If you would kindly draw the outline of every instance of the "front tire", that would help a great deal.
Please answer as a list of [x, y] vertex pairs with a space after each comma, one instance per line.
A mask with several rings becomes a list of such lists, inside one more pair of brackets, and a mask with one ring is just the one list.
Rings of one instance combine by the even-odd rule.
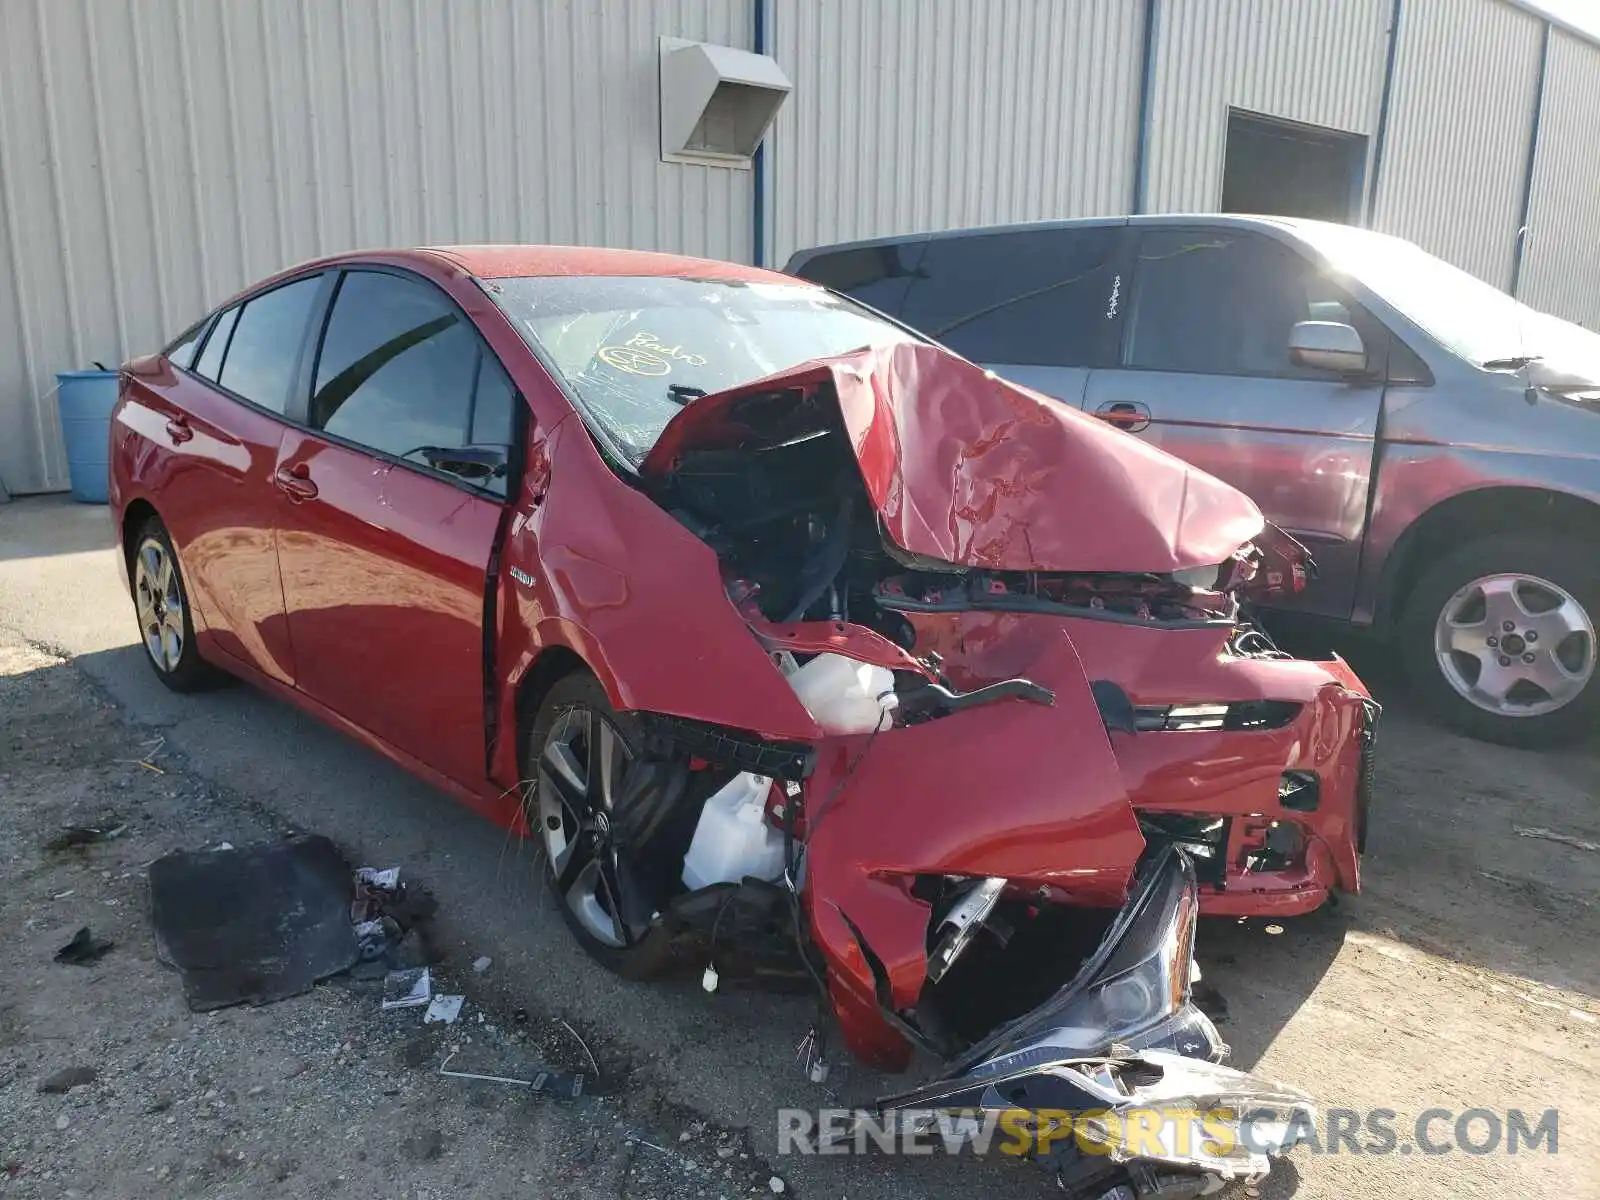
[[1401, 654], [1410, 683], [1427, 705], [1450, 724], [1476, 738], [1517, 746], [1540, 747], [1570, 740], [1594, 729], [1600, 716], [1600, 685], [1596, 679], [1596, 624], [1600, 619], [1600, 570], [1584, 548], [1570, 541], [1496, 537], [1467, 544], [1441, 557], [1424, 571], [1406, 601], [1399, 628]]
[[215, 686], [222, 674], [200, 657], [195, 638], [189, 595], [170, 535], [158, 518], [151, 517], [141, 528], [135, 540], [130, 561], [130, 576], [135, 613], [147, 659], [159, 680], [173, 692], [187, 693]]
[[568, 927], [588, 955], [626, 980], [646, 980], [665, 974], [672, 965], [671, 936], [659, 923], [624, 849], [618, 845], [613, 829], [619, 803], [627, 805], [621, 784], [627, 768], [642, 756], [643, 738], [635, 720], [614, 710], [599, 680], [587, 672], [576, 672], [557, 681], [541, 703], [526, 740], [524, 777], [535, 781], [527, 799], [529, 822], [542, 843], [545, 880]]

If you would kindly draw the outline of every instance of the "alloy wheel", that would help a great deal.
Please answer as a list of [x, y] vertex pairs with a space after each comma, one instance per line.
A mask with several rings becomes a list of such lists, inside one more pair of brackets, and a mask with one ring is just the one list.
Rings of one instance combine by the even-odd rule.
[[134, 585], [136, 610], [145, 646], [152, 660], [161, 671], [169, 673], [177, 669], [184, 651], [184, 601], [172, 557], [166, 546], [158, 538], [148, 537], [141, 542], [136, 556]]
[[540, 751], [537, 770], [536, 805], [547, 860], [556, 882], [556, 889], [583, 929], [604, 945], [621, 948], [635, 944], [645, 931], [630, 926], [627, 889], [632, 882], [619, 850], [615, 826], [615, 803], [633, 756], [620, 732], [608, 719], [585, 706], [574, 706], [559, 713]]
[[1596, 644], [1594, 623], [1582, 604], [1560, 586], [1534, 575], [1507, 573], [1480, 577], [1455, 592], [1444, 605], [1435, 623], [1435, 652], [1442, 674], [1458, 694], [1480, 709], [1501, 716], [1538, 716], [1556, 711], [1575, 700], [1588, 684], [1595, 670]]

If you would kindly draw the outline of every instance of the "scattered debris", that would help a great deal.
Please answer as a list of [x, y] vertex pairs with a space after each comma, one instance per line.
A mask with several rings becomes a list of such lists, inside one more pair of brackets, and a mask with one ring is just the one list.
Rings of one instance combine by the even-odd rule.
[[1279, 924], [1269, 924], [1265, 926], [1265, 932], [1269, 935], [1281, 935], [1284, 931], [1284, 927]]
[[459, 1015], [464, 999], [461, 995], [438, 994], [433, 996], [424, 1016], [424, 1024], [436, 1023], [453, 1024]]
[[534, 1091], [562, 1099], [576, 1099], [583, 1093], [584, 1076], [576, 1073], [558, 1072], [540, 1069], [532, 1073], [532, 1078], [522, 1078], [491, 1074], [450, 1070], [449, 1065], [459, 1053], [453, 1050], [440, 1066], [439, 1074], [446, 1077], [505, 1084], [530, 1088]]
[[70, 850], [80, 850], [92, 845], [117, 838], [126, 831], [127, 826], [122, 824], [107, 828], [84, 826], [68, 826], [45, 844], [45, 849], [53, 853], [63, 853]]
[[76, 894], [75, 888], [66, 890], [52, 895], [51, 900], [60, 900], [68, 898]]
[[389, 972], [385, 979], [382, 1006], [385, 1010], [429, 1005], [432, 998], [432, 984], [430, 970], [426, 966]]
[[400, 883], [400, 868], [393, 867], [380, 870], [369, 867], [361, 867], [356, 873], [358, 883], [389, 892], [397, 891]]
[[241, 1003], [264, 1004], [306, 992], [318, 981], [347, 970], [357, 961], [358, 943], [348, 917], [352, 886], [352, 870], [335, 845], [324, 836], [307, 836], [251, 846], [223, 854], [212, 851], [171, 853], [155, 861], [148, 871], [152, 914], [159, 956], [182, 973], [185, 997], [192, 1011], [208, 1011]]
[[87, 966], [96, 962], [114, 947], [114, 943], [108, 940], [99, 940], [94, 938], [89, 927], [84, 925], [75, 933], [68, 943], [61, 947], [54, 956], [54, 961], [61, 964]]
[[488, 956], [481, 956], [473, 962], [472, 968], [475, 973], [480, 974], [486, 972], [492, 964], [493, 959]]
[[[600, 1074], [598, 1063], [585, 1041], [569, 1023], [563, 1019], [558, 1018], [559, 1022], [578, 1043], [583, 1050], [591, 1065], [594, 1075], [598, 1078]], [[526, 1016], [524, 1010], [517, 1011], [524, 1014], [521, 1019], [526, 1020]]]
[[40, 1094], [59, 1095], [66, 1094], [76, 1087], [87, 1086], [95, 1082], [98, 1077], [98, 1072], [94, 1067], [74, 1066], [56, 1072], [40, 1082], [37, 1089]]
[[1546, 840], [1566, 845], [1589, 852], [1600, 852], [1600, 844], [1569, 835], [1543, 828], [1514, 826], [1516, 834], [1523, 837]]

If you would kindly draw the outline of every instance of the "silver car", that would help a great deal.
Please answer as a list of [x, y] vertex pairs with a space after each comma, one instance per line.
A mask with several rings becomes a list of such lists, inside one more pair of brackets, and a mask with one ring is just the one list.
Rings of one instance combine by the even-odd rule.
[[800, 251], [786, 269], [855, 297], [996, 371], [1155, 443], [1248, 492], [1271, 520], [1312, 548], [1319, 578], [1295, 603], [1303, 611], [1370, 629], [1396, 646], [1414, 688], [1444, 717], [1475, 736], [1521, 745], [1547, 744], [1593, 728], [1600, 702], [1595, 672], [1600, 596], [1600, 418], [1600, 336], [1535, 310], [1400, 239], [1341, 225], [1268, 217], [1177, 215], [1054, 222], [896, 237]]

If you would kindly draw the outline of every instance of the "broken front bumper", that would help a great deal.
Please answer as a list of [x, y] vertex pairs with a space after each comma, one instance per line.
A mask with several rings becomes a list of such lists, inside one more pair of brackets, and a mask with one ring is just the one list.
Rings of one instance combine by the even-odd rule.
[[1133, 894], [1097, 948], [1065, 986], [1043, 1004], [1003, 1026], [959, 1058], [947, 1074], [922, 1087], [880, 1101], [879, 1116], [897, 1116], [902, 1127], [919, 1128], [948, 1113], [998, 1112], [1003, 1126], [1024, 1138], [1022, 1148], [1054, 1162], [1073, 1194], [1123, 1197], [1201, 1195], [1232, 1179], [1256, 1180], [1314, 1124], [1315, 1109], [1306, 1093], [1219, 1065], [1227, 1050], [1209, 1020], [1192, 1005], [1190, 987], [1199, 890], [1192, 863], [1182, 850], [1168, 847], [1147, 860]]

